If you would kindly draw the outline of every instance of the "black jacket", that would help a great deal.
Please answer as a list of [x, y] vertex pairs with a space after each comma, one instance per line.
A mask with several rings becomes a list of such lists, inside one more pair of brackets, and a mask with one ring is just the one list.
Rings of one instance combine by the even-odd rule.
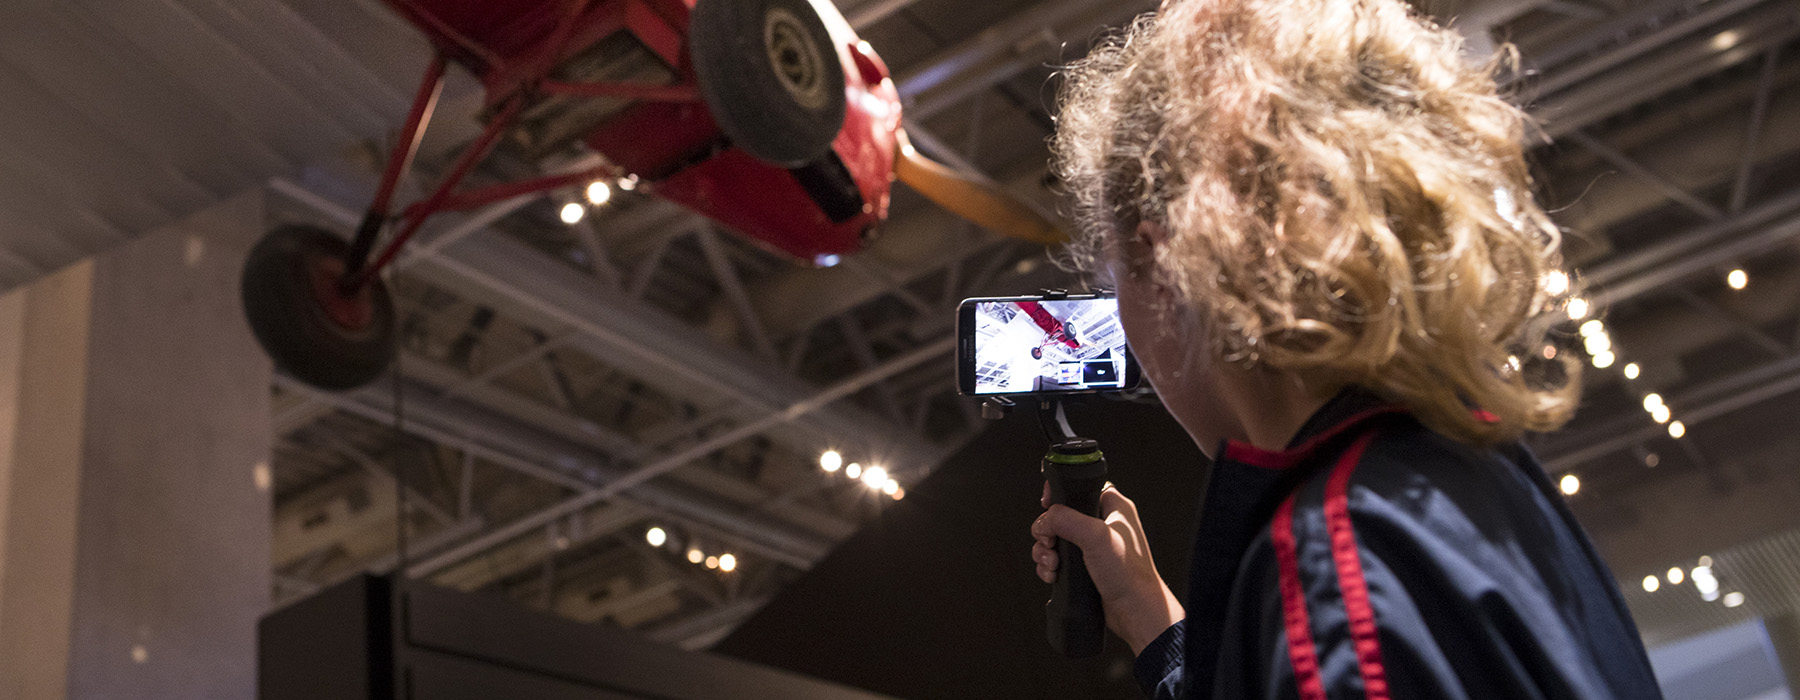
[[1399, 408], [1354, 389], [1331, 401], [1309, 420], [1288, 450], [1273, 452], [1229, 441], [1220, 452], [1203, 502], [1184, 619], [1142, 651], [1134, 667], [1139, 682], [1152, 698], [1276, 699], [1411, 698], [1506, 698], [1658, 700], [1661, 696], [1635, 626], [1608, 570], [1539, 465], [1522, 446], [1479, 451], [1431, 432]]

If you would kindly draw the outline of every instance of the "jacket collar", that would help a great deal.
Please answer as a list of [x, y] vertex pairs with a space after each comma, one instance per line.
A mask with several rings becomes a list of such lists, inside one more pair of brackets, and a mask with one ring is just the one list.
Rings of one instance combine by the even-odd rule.
[[1406, 412], [1403, 406], [1386, 401], [1361, 387], [1349, 387], [1329, 400], [1306, 421], [1284, 450], [1269, 450], [1236, 440], [1226, 440], [1218, 452], [1220, 462], [1236, 463], [1258, 468], [1284, 470], [1293, 467], [1348, 433], [1360, 433], [1359, 427], [1380, 417]]

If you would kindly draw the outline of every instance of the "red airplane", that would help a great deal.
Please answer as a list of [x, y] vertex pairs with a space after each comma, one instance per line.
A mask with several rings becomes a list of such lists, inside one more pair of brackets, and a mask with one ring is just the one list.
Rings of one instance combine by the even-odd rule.
[[1078, 349], [1082, 346], [1068, 331], [1066, 324], [1052, 316], [1039, 302], [1031, 301], [1015, 302], [1017, 306], [1027, 313], [1044, 332], [1048, 341], [1061, 343], [1072, 349]]
[[[259, 341], [284, 371], [315, 386], [339, 390], [369, 383], [384, 370], [393, 355], [394, 307], [378, 275], [433, 213], [471, 209], [528, 194], [622, 181], [700, 213], [780, 253], [806, 263], [859, 251], [887, 217], [891, 181], [897, 178], [956, 214], [1004, 234], [1050, 244], [1064, 238], [1055, 223], [977, 174], [963, 173], [929, 160], [911, 147], [902, 129], [900, 100], [886, 65], [827, 0], [385, 0], [389, 6], [428, 38], [435, 51], [353, 241], [314, 227], [285, 226], [270, 232], [251, 254], [242, 279], [245, 310]], [[395, 185], [408, 169], [451, 63], [470, 72], [485, 85], [484, 129], [423, 198], [394, 212]], [[598, 154], [589, 167], [518, 181], [459, 190], [466, 177], [502, 140], [538, 159], [587, 151]]]

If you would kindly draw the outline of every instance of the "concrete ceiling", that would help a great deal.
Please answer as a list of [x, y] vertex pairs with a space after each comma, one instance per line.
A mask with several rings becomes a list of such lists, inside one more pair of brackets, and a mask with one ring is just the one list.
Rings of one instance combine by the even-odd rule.
[[[946, 340], [958, 298], [1066, 284], [1040, 250], [965, 225], [902, 189], [883, 237], [868, 252], [832, 269], [799, 268], [663, 202], [627, 193], [577, 227], [557, 222], [552, 197], [437, 221], [394, 283], [405, 320], [402, 388], [412, 409], [402, 439], [389, 426], [391, 385], [327, 396], [282, 379], [276, 386], [277, 597], [297, 596], [364, 567], [393, 567], [396, 469], [411, 489], [412, 572], [465, 588], [494, 588], [581, 619], [609, 621], [697, 647], [717, 639], [891, 502], [813, 466], [820, 449], [839, 446], [851, 459], [882, 462], [909, 485], [984, 428], [951, 388]], [[1516, 41], [1528, 70], [1511, 88], [1542, 120], [1544, 142], [1532, 153], [1544, 197], [1569, 231], [1570, 254], [1608, 326], [1620, 361], [1588, 376], [1588, 406], [1565, 432], [1535, 440], [1556, 470], [1578, 474], [1585, 486], [1571, 500], [1628, 582], [1666, 564], [1733, 550], [1800, 528], [1800, 517], [1752, 497], [1795, 482], [1793, 459], [1758, 448], [1774, 435], [1790, 435], [1800, 374], [1800, 281], [1792, 273], [1800, 224], [1799, 6], [1783, 0], [1550, 1], [1434, 7], [1473, 41]], [[11, 3], [0, 9], [0, 261], [2, 291], [248, 189], [267, 188], [275, 219], [352, 227], [428, 54], [423, 40], [376, 0], [78, 0]], [[1053, 125], [1054, 65], [1081, 54], [1092, 37], [1156, 3], [1091, 0], [844, 0], [842, 7], [898, 75], [916, 143], [940, 158], [964, 163], [1049, 206], [1043, 142]], [[481, 95], [472, 80], [455, 73], [410, 184], [414, 194], [474, 132]], [[1643, 603], [1647, 634], [1665, 638], [1729, 621], [1716, 609]], [[1675, 441], [1638, 406], [1648, 391], [1665, 396], [1690, 433]], [[723, 576], [685, 561], [687, 545], [740, 556], [740, 571]], [[542, 167], [499, 153], [481, 176], [510, 177]], [[1748, 290], [1725, 289], [1722, 274], [1737, 265], [1751, 273]], [[650, 547], [642, 535], [662, 526], [683, 546]], [[1650, 528], [1664, 510], [1684, 513], [1678, 527]], [[1636, 381], [1619, 374], [1627, 361], [1643, 369]], [[1561, 351], [1580, 352], [1572, 324]]]

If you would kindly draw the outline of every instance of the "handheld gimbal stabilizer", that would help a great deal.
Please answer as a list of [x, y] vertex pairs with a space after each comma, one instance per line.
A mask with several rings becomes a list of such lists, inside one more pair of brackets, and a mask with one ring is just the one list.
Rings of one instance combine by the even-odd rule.
[[[1091, 517], [1099, 517], [1099, 499], [1107, 483], [1107, 467], [1097, 441], [1077, 436], [1069, 426], [1061, 398], [1046, 398], [1039, 401], [1039, 421], [1050, 447], [1042, 462], [1042, 470], [1049, 487], [1051, 504], [1062, 504]], [[1082, 552], [1074, 543], [1059, 538], [1056, 547], [1060, 564], [1046, 609], [1048, 640], [1054, 649], [1071, 659], [1096, 656], [1104, 647], [1105, 619], [1100, 596], [1085, 565]], [[1016, 404], [1009, 399], [994, 397], [983, 403], [983, 416], [992, 419], [1003, 417]]]

